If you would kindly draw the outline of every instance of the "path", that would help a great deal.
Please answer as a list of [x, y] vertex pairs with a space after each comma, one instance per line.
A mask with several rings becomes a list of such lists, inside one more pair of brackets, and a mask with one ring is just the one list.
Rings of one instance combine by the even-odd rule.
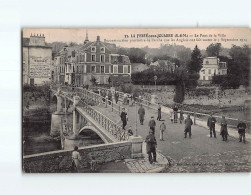
[[[251, 144], [249, 143], [244, 144], [239, 142], [235, 137], [230, 137], [227, 143], [222, 141], [221, 137], [217, 133], [217, 139], [213, 138], [210, 138], [208, 129], [202, 127], [197, 125], [192, 125], [192, 139], [184, 138], [184, 124], [175, 124], [171, 123], [168, 116], [162, 113], [164, 121], [167, 126], [167, 130], [164, 135], [164, 141], [159, 141], [159, 127], [161, 122], [156, 120], [157, 126], [155, 135], [158, 141], [158, 150], [172, 162], [172, 168], [167, 170], [167, 172], [227, 172], [231, 171], [236, 172], [242, 172], [251, 171], [251, 149], [250, 151]], [[149, 130], [148, 123], [151, 116], [157, 117], [157, 112], [151, 109], [145, 108], [146, 112], [144, 124], [140, 126], [137, 113], [138, 106], [125, 106], [128, 110], [129, 118], [127, 128], [131, 125], [134, 132], [136, 128], [136, 120], [138, 133], [144, 139], [148, 134]], [[101, 105], [96, 108], [114, 121], [121, 121], [118, 112], [111, 112], [110, 108], [106, 108]]]

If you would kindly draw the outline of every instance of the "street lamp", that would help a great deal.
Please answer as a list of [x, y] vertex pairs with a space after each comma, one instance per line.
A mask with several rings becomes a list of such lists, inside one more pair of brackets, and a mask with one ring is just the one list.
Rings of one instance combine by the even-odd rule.
[[154, 78], [155, 84], [155, 91], [156, 89], [156, 84], [157, 76], [155, 74]]

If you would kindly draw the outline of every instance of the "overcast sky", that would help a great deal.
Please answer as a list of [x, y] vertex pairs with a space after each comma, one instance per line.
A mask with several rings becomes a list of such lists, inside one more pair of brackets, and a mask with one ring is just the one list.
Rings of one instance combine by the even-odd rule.
[[[197, 44], [200, 49], [205, 49], [212, 41], [202, 41], [202, 39], [209, 39], [209, 34], [217, 36], [217, 41], [212, 43], [221, 42], [223, 47], [230, 48], [232, 44], [239, 45], [247, 44], [250, 45], [251, 41], [251, 33], [250, 29], [246, 28], [220, 28], [216, 29], [210, 28], [209, 29], [205, 28], [181, 29], [182, 28], [170, 29], [166, 28], [158, 29], [125, 29], [127, 28], [117, 29], [88, 29], [88, 36], [90, 41], [95, 41], [99, 34], [101, 41], [108, 40], [117, 40], [119, 41], [109, 43], [114, 43], [118, 46], [127, 47], [144, 47], [146, 46], [154, 48], [158, 47], [162, 44], [170, 44], [183, 45], [187, 47], [192, 48]], [[31, 33], [34, 34], [44, 34], [47, 43], [58, 41], [70, 43], [69, 42], [83, 43], [85, 39], [86, 35], [86, 29], [76, 28], [77, 29], [71, 28], [73, 29], [23, 29], [23, 37], [30, 37]], [[194, 34], [197, 34], [201, 41], [185, 41], [183, 42], [177, 41], [177, 36], [172, 38], [176, 41], [171, 41], [167, 42], [168, 37], [162, 38], [162, 42], [158, 41], [153, 42], [151, 37], [151, 42], [120, 42], [122, 39], [130, 41], [131, 40], [135, 40], [135, 38], [131, 38], [130, 39], [131, 35], [147, 34], [151, 35], [162, 34], [171, 34], [174, 36], [177, 34], [186, 34], [190, 37], [182, 37], [188, 39], [195, 39]], [[233, 41], [227, 41], [221, 40], [220, 34], [225, 39], [236, 39]], [[241, 43], [240, 39], [245, 39], [247, 40]], [[129, 36], [129, 38], [125, 38], [125, 34]], [[147, 39], [141, 37], [138, 39]], [[153, 39], [158, 40], [157, 37]]]

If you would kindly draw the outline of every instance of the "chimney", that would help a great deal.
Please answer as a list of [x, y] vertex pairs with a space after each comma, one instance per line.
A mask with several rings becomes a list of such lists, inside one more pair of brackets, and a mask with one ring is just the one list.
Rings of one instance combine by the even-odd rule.
[[100, 36], [97, 36], [97, 41], [100, 41]]

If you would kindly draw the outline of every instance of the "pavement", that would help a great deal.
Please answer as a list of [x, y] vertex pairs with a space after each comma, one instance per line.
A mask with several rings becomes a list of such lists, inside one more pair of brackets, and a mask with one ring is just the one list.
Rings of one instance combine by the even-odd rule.
[[[180, 173], [193, 172], [191, 173], [210, 172], [251, 172], [251, 144], [248, 142], [244, 143], [239, 141], [238, 134], [229, 133], [230, 135], [227, 143], [223, 141], [219, 134], [219, 127], [216, 127], [217, 134], [217, 138], [210, 138], [208, 128], [203, 127], [203, 124], [197, 121], [202, 126], [196, 125], [192, 125], [192, 139], [184, 138], [184, 124], [175, 123], [171, 123], [168, 114], [162, 113], [162, 121], [156, 121], [157, 111], [151, 109], [145, 108], [146, 112], [144, 125], [140, 125], [137, 112], [139, 106], [132, 106], [124, 105], [128, 110], [129, 119], [126, 128], [132, 127], [133, 133], [137, 129], [138, 134], [144, 139], [148, 134], [149, 130], [148, 123], [151, 117], [154, 116], [156, 123], [156, 128], [155, 135], [158, 143], [157, 148], [158, 152], [164, 156], [168, 161], [169, 166], [162, 170], [162, 172]], [[111, 108], [106, 108], [103, 104], [95, 107], [112, 120], [119, 123], [120, 121], [119, 113], [116, 111], [111, 112]], [[164, 141], [159, 141], [160, 132], [159, 131], [159, 125], [163, 122], [167, 125], [167, 130], [164, 134]], [[128, 167], [136, 167], [134, 159], [126, 162]], [[143, 162], [137, 162], [144, 167], [144, 161], [148, 161], [144, 158]], [[132, 168], [133, 171], [138, 172], [133, 168]], [[139, 167], [137, 171], [141, 170]], [[149, 170], [145, 170], [146, 173]]]

